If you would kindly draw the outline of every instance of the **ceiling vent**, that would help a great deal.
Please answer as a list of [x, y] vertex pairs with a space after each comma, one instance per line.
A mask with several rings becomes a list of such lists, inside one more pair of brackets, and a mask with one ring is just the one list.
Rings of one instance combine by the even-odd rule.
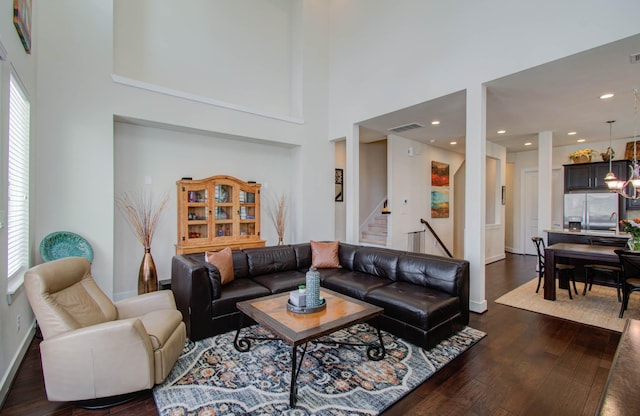
[[640, 63], [640, 53], [638, 53], [636, 54], [630, 55], [630, 60], [631, 64], [633, 64]]
[[425, 126], [418, 123], [410, 123], [408, 124], [407, 124], [388, 129], [388, 131], [390, 131], [398, 133], [406, 131], [424, 127]]

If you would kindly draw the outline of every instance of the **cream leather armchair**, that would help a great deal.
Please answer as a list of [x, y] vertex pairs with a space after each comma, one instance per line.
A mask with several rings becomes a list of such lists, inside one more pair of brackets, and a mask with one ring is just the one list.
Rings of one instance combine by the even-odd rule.
[[47, 396], [50, 401], [80, 401], [115, 396], [147, 389], [164, 381], [183, 349], [186, 337], [186, 332], [181, 313], [177, 310], [172, 292], [167, 290], [145, 294], [113, 303], [100, 289], [92, 277], [89, 260], [81, 257], [68, 257], [35, 266], [25, 273], [25, 286], [28, 298], [43, 335], [40, 349]]

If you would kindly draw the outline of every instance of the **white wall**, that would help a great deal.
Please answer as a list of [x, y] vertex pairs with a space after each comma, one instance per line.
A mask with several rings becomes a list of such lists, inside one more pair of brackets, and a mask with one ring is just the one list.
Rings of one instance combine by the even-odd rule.
[[[421, 231], [424, 227], [420, 222], [421, 217], [427, 220], [451, 253], [454, 247], [453, 230], [455, 206], [456, 202], [453, 197], [455, 188], [454, 175], [464, 160], [463, 155], [390, 134], [388, 137], [389, 207], [392, 213], [388, 216], [390, 237], [388, 239], [392, 248], [406, 250], [408, 245], [408, 232]], [[431, 164], [433, 160], [449, 164], [450, 170], [449, 218], [431, 218]], [[425, 252], [431, 254], [446, 255], [445, 251], [439, 246], [430, 232], [426, 230], [425, 239]], [[408, 156], [407, 151], [409, 146], [414, 147], [414, 156]]]
[[[294, 0], [276, 0], [252, 2], [232, 0], [190, 0], [186, 2], [159, 2], [152, 0], [114, 0], [114, 19], [117, 29], [114, 33], [114, 73], [130, 79], [210, 98], [274, 114], [292, 114], [294, 110], [294, 93], [300, 95], [300, 87], [292, 82], [295, 65], [294, 41], [303, 34], [298, 32], [293, 23], [299, 18]], [[294, 111], [299, 115], [300, 109]]]
[[353, 122], [384, 114], [473, 86], [638, 33], [637, 18], [640, 13], [640, 3], [635, 0], [613, 0], [604, 8], [599, 0], [516, 2], [508, 0], [490, 0], [481, 2], [417, 0], [390, 3], [382, 0], [331, 1], [331, 74], [330, 137], [344, 137]]

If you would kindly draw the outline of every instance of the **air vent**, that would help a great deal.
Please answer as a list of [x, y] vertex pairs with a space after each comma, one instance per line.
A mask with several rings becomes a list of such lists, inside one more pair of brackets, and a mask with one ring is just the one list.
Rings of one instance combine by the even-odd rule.
[[425, 126], [418, 123], [411, 123], [403, 125], [392, 128], [389, 128], [388, 131], [392, 131], [398, 133], [406, 131], [424, 127]]
[[633, 64], [640, 63], [640, 53], [638, 53], [636, 54], [630, 55], [630, 60], [631, 64]]

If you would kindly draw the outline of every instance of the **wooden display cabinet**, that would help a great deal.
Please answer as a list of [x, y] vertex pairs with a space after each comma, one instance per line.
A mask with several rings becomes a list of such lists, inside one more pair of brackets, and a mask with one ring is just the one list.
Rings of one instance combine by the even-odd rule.
[[176, 254], [180, 254], [210, 251], [216, 251], [229, 247], [236, 249], [265, 246], [265, 241], [260, 239], [260, 184], [242, 181], [234, 177], [220, 175], [198, 180], [184, 180], [177, 181], [177, 189], [178, 241], [176, 247]]

